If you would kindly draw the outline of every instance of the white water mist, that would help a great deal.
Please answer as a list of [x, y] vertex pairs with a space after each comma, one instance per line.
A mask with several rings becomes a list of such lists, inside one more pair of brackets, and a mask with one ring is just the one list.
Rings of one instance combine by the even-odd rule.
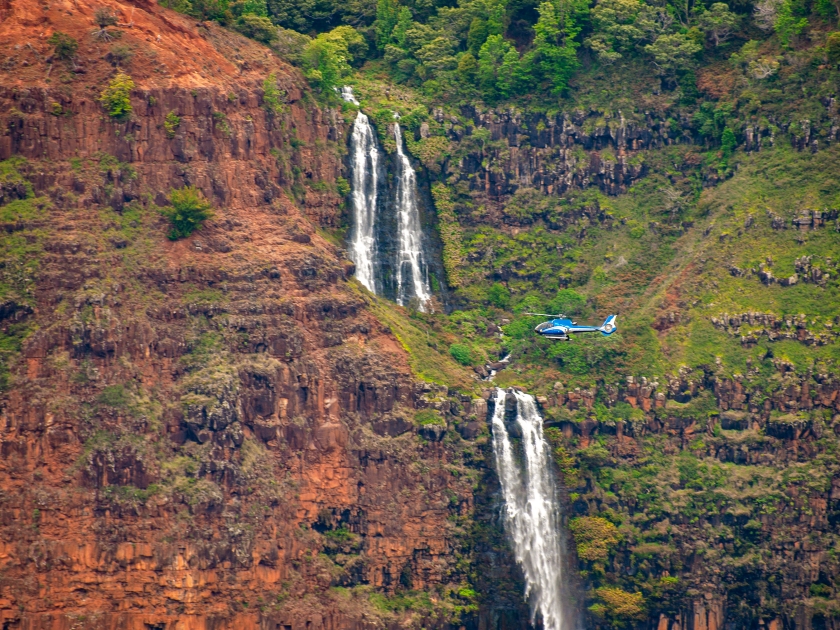
[[[352, 207], [352, 221], [350, 237], [348, 245], [348, 254], [356, 267], [355, 275], [360, 282], [373, 293], [377, 293], [377, 256], [376, 227], [380, 163], [381, 155], [375, 132], [367, 116], [359, 111], [353, 126], [350, 144], [352, 167], [351, 197]], [[346, 86], [341, 89], [341, 95], [344, 100], [359, 106], [351, 87]]]
[[397, 155], [397, 174], [396, 204], [398, 237], [397, 266], [397, 303], [404, 306], [413, 297], [418, 298], [424, 309], [431, 295], [428, 277], [428, 271], [422, 244], [422, 235], [417, 198], [417, 188], [416, 175], [409, 159], [404, 152], [401, 130], [398, 123], [394, 123], [394, 131]]
[[539, 612], [545, 630], [573, 630], [576, 626], [574, 614], [564, 602], [564, 569], [563, 546], [560, 529], [560, 510], [550, 464], [550, 448], [543, 435], [543, 422], [533, 397], [516, 391], [517, 405], [516, 423], [521, 432], [522, 467], [515, 457], [513, 444], [505, 423], [505, 392], [498, 388], [492, 422], [493, 444], [497, 469], [505, 504], [504, 512], [506, 529], [512, 541], [516, 560], [522, 567], [526, 582], [526, 596], [531, 598], [533, 624]]

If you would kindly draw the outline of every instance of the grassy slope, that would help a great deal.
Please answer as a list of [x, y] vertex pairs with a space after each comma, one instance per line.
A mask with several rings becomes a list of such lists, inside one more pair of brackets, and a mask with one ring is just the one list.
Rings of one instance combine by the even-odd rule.
[[[675, 371], [681, 365], [696, 366], [713, 363], [718, 356], [729, 373], [745, 370], [747, 357], [758, 358], [772, 345], [776, 355], [804, 369], [815, 361], [837, 361], [840, 348], [836, 342], [813, 348], [794, 341], [767, 342], [765, 338], [751, 348], [743, 348], [737, 338], [714, 328], [709, 320], [724, 313], [765, 312], [781, 317], [805, 313], [811, 331], [821, 333], [836, 314], [838, 286], [831, 278], [825, 287], [803, 282], [791, 287], [764, 286], [755, 275], [732, 277], [729, 267], [754, 268], [771, 256], [774, 276], [781, 278], [794, 274], [794, 259], [808, 255], [826, 271], [840, 258], [840, 245], [833, 222], [817, 230], [799, 231], [790, 222], [803, 211], [833, 207], [840, 192], [840, 183], [832, 176], [840, 166], [840, 151], [835, 146], [815, 153], [794, 151], [784, 138], [777, 139], [776, 147], [738, 156], [737, 168], [731, 178], [716, 187], [704, 189], [676, 218], [670, 217], [662, 197], [662, 188], [672, 182], [656, 171], [619, 198], [600, 198], [601, 204], [617, 218], [610, 226], [588, 225], [585, 238], [578, 240], [536, 224], [517, 233], [491, 226], [464, 227], [465, 250], [479, 254], [479, 260], [469, 266], [468, 290], [460, 292], [480, 300], [449, 316], [418, 316], [428, 322], [431, 330], [448, 331], [447, 343], [460, 339], [473, 347], [476, 360], [494, 357], [515, 348], [521, 377], [507, 376], [498, 382], [528, 385], [549, 384], [544, 368], [551, 368], [552, 379], [588, 382], [617, 374], [658, 376]], [[608, 339], [581, 337], [573, 343], [586, 353], [587, 369], [573, 369], [558, 357], [558, 345], [533, 338], [529, 330], [538, 319], [521, 316], [519, 311], [547, 309], [558, 291], [556, 277], [572, 276], [572, 290], [586, 298], [573, 315], [598, 322], [609, 312], [620, 313], [620, 333]], [[505, 282], [513, 297], [504, 310], [485, 302], [494, 271], [506, 265], [524, 272]], [[479, 333], [484, 323], [504, 318], [513, 320], [503, 341]], [[666, 162], [693, 152], [691, 147], [668, 148], [651, 157]], [[652, 328], [657, 319], [671, 312], [678, 314], [678, 323], [662, 333]], [[788, 229], [772, 230], [770, 213], [786, 218]], [[743, 228], [746, 217], [754, 218], [751, 227]], [[680, 228], [684, 221], [694, 222], [691, 228]], [[492, 249], [491, 261], [484, 255]]]

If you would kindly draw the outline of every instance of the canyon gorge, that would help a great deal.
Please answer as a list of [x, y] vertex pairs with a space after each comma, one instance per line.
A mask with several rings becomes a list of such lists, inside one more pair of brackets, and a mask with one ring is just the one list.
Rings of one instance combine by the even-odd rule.
[[[291, 29], [295, 6], [321, 16], [314, 4], [269, 2], [267, 17], [227, 2], [225, 12], [150, 0], [0, 0], [0, 629], [5, 630], [223, 630], [524, 629], [821, 630], [839, 627], [840, 369], [837, 355], [839, 230], [837, 63], [830, 24], [810, 15], [810, 34], [786, 49], [752, 23], [752, 4], [744, 10], [730, 59], [708, 38], [694, 65], [670, 74], [630, 58], [601, 65], [595, 52], [581, 52], [581, 70], [567, 87], [519, 88], [520, 94], [454, 92], [446, 76], [483, 86], [493, 37], [517, 42], [494, 62], [497, 73], [532, 44], [536, 8], [507, 3], [504, 33], [493, 33], [493, 9], [464, 3], [404, 4], [413, 27], [394, 18], [382, 40], [388, 5], [355, 7], [358, 19]], [[619, 333], [555, 343], [533, 337], [534, 312], [563, 312], [591, 322], [619, 312]], [[185, 234], [177, 233], [178, 200], [186, 193], [207, 204], [208, 216]], [[448, 27], [464, 36], [457, 60], [436, 34]], [[325, 85], [335, 45], [346, 55], [336, 85]], [[779, 73], [758, 78], [757, 64]]]

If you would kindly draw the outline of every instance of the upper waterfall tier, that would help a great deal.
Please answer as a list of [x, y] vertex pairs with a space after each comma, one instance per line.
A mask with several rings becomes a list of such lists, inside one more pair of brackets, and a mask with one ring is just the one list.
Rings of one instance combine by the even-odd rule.
[[396, 203], [398, 238], [397, 283], [397, 302], [401, 305], [406, 305], [412, 297], [416, 297], [423, 308], [431, 296], [428, 274], [428, 263], [425, 256], [422, 231], [417, 200], [418, 195], [416, 175], [409, 159], [403, 149], [403, 140], [399, 123], [395, 123], [394, 128], [397, 156], [397, 180]]
[[[382, 292], [379, 285], [378, 252], [376, 235], [377, 225], [377, 213], [380, 183], [381, 153], [375, 132], [367, 116], [359, 110], [354, 123], [350, 142], [352, 223], [348, 248], [349, 257], [356, 265], [356, 277], [365, 287], [375, 294]], [[351, 88], [346, 86], [341, 89], [341, 96], [346, 101], [359, 106]]]

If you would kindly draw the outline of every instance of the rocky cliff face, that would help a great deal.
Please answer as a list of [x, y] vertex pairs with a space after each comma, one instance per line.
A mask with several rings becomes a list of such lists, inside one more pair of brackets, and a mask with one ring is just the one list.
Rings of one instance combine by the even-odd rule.
[[[0, 98], [4, 221], [2, 322], [6, 386], [0, 405], [0, 611], [3, 628], [178, 627], [366, 628], [408, 615], [424, 625], [439, 625], [458, 608], [450, 602], [467, 569], [458, 563], [459, 516], [472, 508], [472, 490], [456, 435], [435, 427], [415, 428], [414, 409], [438, 393], [412, 378], [401, 344], [367, 311], [368, 298], [347, 282], [353, 266], [317, 229], [339, 226], [341, 209], [334, 182], [341, 172], [343, 121], [337, 112], [318, 109], [298, 75], [251, 41], [146, 3], [103, 5], [118, 16], [119, 43], [133, 51], [121, 68], [134, 79], [131, 116], [112, 120], [97, 98], [114, 73], [109, 43], [92, 37], [94, 6], [85, 2], [2, 4]], [[214, 219], [190, 238], [171, 243], [157, 206], [166, 206], [171, 189], [195, 185], [214, 206]], [[397, 588], [426, 592], [427, 608], [371, 607], [371, 592], [386, 598]], [[57, 60], [45, 39], [58, 28], [81, 42], [75, 62]], [[274, 88], [283, 102], [269, 106], [265, 91]]]

